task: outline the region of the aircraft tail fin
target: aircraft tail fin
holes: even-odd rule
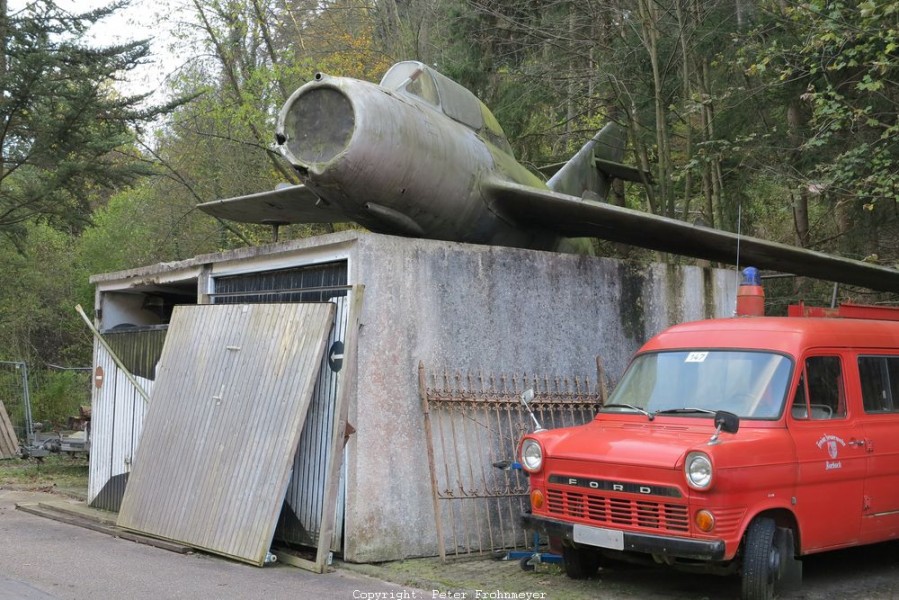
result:
[[[569,195],[596,200],[605,200],[609,192],[612,179],[617,178],[640,181],[640,173],[633,168],[624,166],[620,162],[623,156],[626,143],[626,130],[616,123],[612,122],[606,125],[567,162],[562,164],[547,182],[547,186],[553,191]]]

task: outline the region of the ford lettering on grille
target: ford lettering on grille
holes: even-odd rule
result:
[[[680,490],[674,487],[596,479],[564,475],[550,475],[549,483],[558,484],[605,491],[631,493],[650,496],[660,496],[674,498],[682,497]]]

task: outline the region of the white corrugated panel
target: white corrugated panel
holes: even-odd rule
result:
[[[263,565],[283,502],[289,475],[333,317],[333,304],[250,304],[236,305],[178,306],[173,313],[143,428],[139,457],[135,460],[118,519],[117,525],[254,564]]]
[[[325,353],[305,425],[300,440],[285,500],[290,510],[283,512],[274,538],[290,543],[311,546],[317,546],[323,515],[323,505],[330,459],[329,446],[334,426],[336,397],[338,379],[345,371],[336,372],[329,367],[330,357]],[[335,344],[343,344],[346,336],[348,305],[348,296],[329,299],[336,305],[335,326],[332,330],[327,346],[330,351],[342,353]],[[342,550],[342,527],[335,527],[330,549],[336,551]],[[342,494],[337,503],[337,523],[343,523],[343,501]]]
[[[88,504],[110,510],[117,510],[127,481],[124,477],[129,473],[141,431],[141,424],[146,408],[146,402],[102,345],[95,344],[95,367],[102,367],[104,379],[100,388],[93,386],[92,397],[91,447],[88,493]],[[148,394],[152,389],[154,381],[138,376],[133,377]]]

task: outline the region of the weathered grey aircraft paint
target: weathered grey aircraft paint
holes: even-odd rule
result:
[[[587,245],[574,238],[596,237],[671,253],[728,263],[739,263],[887,291],[899,292],[899,270],[730,233],[603,203],[613,178],[641,181],[641,172],[621,164],[626,138],[623,128],[610,122],[545,183],[516,160],[506,137],[491,111],[468,90],[421,62],[406,61],[393,66],[378,85],[360,80],[319,74],[289,97],[279,116],[276,137],[282,153],[296,169],[304,185],[282,187],[273,191],[200,204],[201,210],[221,218],[254,223],[322,223],[354,221],[375,232],[454,241],[562,251],[584,251]]]

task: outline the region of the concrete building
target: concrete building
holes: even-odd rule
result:
[[[652,334],[673,323],[732,314],[737,279],[732,271],[658,264],[636,265],[610,259],[396,237],[347,230],[324,236],[236,250],[91,277],[96,289],[96,321],[115,350],[147,389],[152,388],[153,360],[158,357],[171,309],[178,304],[321,301],[347,296],[352,285],[364,285],[356,371],[352,374],[349,420],[356,432],[349,438],[344,457],[344,488],[333,547],[349,561],[366,562],[436,554],[438,547],[419,384],[419,363],[432,372],[444,369],[488,373],[534,373],[594,379],[599,356],[611,381],[617,381],[633,352]],[[105,351],[97,346],[95,364],[103,368],[105,381],[95,388],[89,502],[112,510],[118,507],[133,462],[153,459],[140,453],[139,439],[146,403],[130,391]],[[316,418],[310,414],[303,437],[309,446],[294,470],[294,486],[316,496],[318,465],[328,462],[316,440],[328,426],[328,386],[325,381]],[[297,543],[313,543],[316,538],[315,524],[307,522],[301,505],[315,506],[315,496],[292,505]],[[291,530],[283,515],[279,531]],[[322,378],[329,378],[326,355]]]

